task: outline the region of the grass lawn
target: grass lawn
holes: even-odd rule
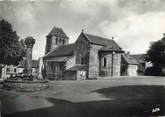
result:
[[[4,92],[9,93],[10,97],[3,102],[4,108],[2,106],[3,113],[2,113],[4,117],[98,117],[121,116],[152,116],[165,115],[165,104],[164,106],[165,99],[164,78],[137,78],[131,79],[119,79],[105,80],[83,81],[58,81],[50,82],[50,88],[46,90],[37,92],[31,92],[27,93],[23,92]],[[17,104],[21,108],[16,109]],[[11,111],[12,106],[15,110]],[[0,94],[2,94],[3,90]],[[34,107],[32,106],[37,105]]]

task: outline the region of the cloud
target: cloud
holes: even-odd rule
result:
[[[163,33],[165,32],[165,12],[148,12],[144,14],[137,14],[133,15],[133,14],[121,20],[116,21],[118,22],[113,22],[105,21],[100,24],[100,27],[107,36],[110,34],[116,36],[116,40],[125,50],[130,51],[132,52],[130,53],[144,53],[148,48],[151,41],[155,41],[161,38]]]
[[[134,53],[140,53],[147,49],[150,41],[157,40],[161,37],[164,30],[163,24],[164,26],[165,0],[89,0],[49,0],[49,3],[45,0],[36,0],[32,2],[24,1],[15,2],[7,1],[0,2],[0,18],[3,18],[10,22],[15,30],[16,30],[20,38],[25,38],[28,36],[32,36],[36,39],[36,43],[33,49],[33,57],[36,58],[44,55],[45,49],[46,38],[45,37],[54,26],[61,27],[64,31],[70,38],[70,42],[74,42],[76,40],[82,29],[85,29],[85,32],[93,34],[111,38],[111,36],[116,35],[118,36],[117,42],[122,46],[124,50],[128,50]],[[132,44],[129,44],[131,40]]]

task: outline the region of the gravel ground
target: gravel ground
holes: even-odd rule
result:
[[[13,117],[14,115],[17,116],[26,116],[21,114],[25,114],[31,116],[33,116],[28,114],[33,112],[34,116],[38,117],[39,116],[44,117],[44,113],[43,112],[46,111],[45,113],[50,113],[49,116],[60,115],[60,117],[67,116],[60,113],[73,111],[75,117],[76,116],[80,115],[82,108],[84,109],[86,107],[93,105],[91,110],[91,111],[95,111],[99,108],[93,107],[94,106],[99,106],[92,103],[93,102],[102,102],[110,103],[114,100],[113,97],[107,95],[103,93],[98,92],[96,91],[100,89],[111,88],[121,86],[159,86],[164,87],[165,79],[162,77],[122,77],[124,78],[119,77],[119,78],[106,79],[100,80],[95,80],[73,81],[50,81],[50,87],[47,89],[42,91],[32,92],[18,92],[12,91],[0,90],[0,97],[2,104],[2,113],[3,115]],[[102,107],[107,105],[103,104],[104,105],[98,105],[100,106],[99,110],[104,108],[103,114],[104,114],[111,111],[105,111],[106,107]],[[42,110],[42,114],[41,113],[39,110]],[[78,112],[80,113],[76,115],[77,111]],[[128,91],[124,90],[122,90],[126,92]],[[81,105],[82,106],[77,106],[77,105]],[[110,108],[114,108],[112,107],[107,107]],[[116,106],[113,107],[117,108]],[[119,93],[121,92],[116,92]]]

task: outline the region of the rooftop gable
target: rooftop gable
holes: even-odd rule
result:
[[[54,36],[66,38],[68,39],[69,38],[65,33],[62,28],[54,27],[53,28],[48,35],[49,36]]]

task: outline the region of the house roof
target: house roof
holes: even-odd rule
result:
[[[73,66],[70,68],[66,70],[68,71],[76,71],[84,69],[86,66],[87,65],[77,65],[79,64]]]
[[[47,61],[50,62],[64,62],[70,59],[72,57],[68,56],[70,57],[66,56],[63,56],[65,57],[56,57],[49,60]]]
[[[53,28],[48,35],[49,36],[54,36],[66,38],[68,39],[69,38],[65,33],[62,28],[54,27]]]
[[[45,55],[44,57],[47,58],[55,57],[64,56],[69,56],[73,55],[74,51],[74,44],[68,44],[66,45],[62,45],[53,50]]]
[[[93,35],[85,33],[83,33],[90,42],[91,43],[104,46],[101,50],[102,51],[122,51],[122,50],[119,46],[114,40],[105,38],[103,37]]]
[[[32,68],[38,68],[39,66],[39,61],[37,60],[32,60]],[[18,66],[20,68],[24,68],[25,66],[25,60],[24,60],[20,61],[20,62]]]
[[[147,54],[135,54],[130,56],[132,56],[132,57],[136,59],[139,63],[145,63],[146,62]]]
[[[137,65],[139,64],[137,60],[135,59],[130,55],[126,53],[125,53],[123,54],[122,55],[122,56],[124,59],[128,64]]]

